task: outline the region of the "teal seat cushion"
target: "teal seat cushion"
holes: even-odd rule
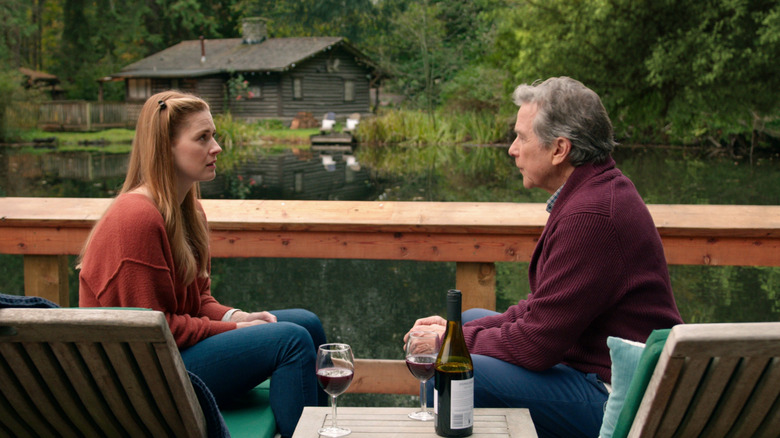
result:
[[[276,432],[276,422],[269,403],[270,380],[266,380],[248,393],[220,410],[231,436],[235,438],[249,437],[268,438],[273,438]]]
[[[662,330],[654,330],[648,338],[627,391],[624,403],[617,421],[613,435],[613,438],[623,438],[627,437],[640,404],[658,361],[671,329],[664,329]]]

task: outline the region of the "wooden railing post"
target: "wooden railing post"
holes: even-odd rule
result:
[[[463,309],[478,308],[482,308],[492,310],[496,310],[496,297],[495,293],[496,277],[496,269],[494,263],[473,262],[457,262],[456,267],[456,288],[462,291],[463,297],[463,301],[462,305]]]
[[[69,306],[68,265],[68,258],[64,255],[24,255],[24,272],[25,296],[38,296],[49,300],[63,307]]]
[[[354,379],[347,391],[351,393],[377,393],[419,395],[419,381],[414,378],[409,371],[404,360],[370,359],[365,359],[355,358],[355,368]]]

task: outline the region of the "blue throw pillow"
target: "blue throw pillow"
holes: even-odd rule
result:
[[[626,399],[626,395],[645,346],[644,344],[615,337],[608,337],[607,344],[610,350],[610,355],[612,363],[612,391],[609,396],[605,409],[602,425],[600,431],[600,438],[611,438],[613,434],[619,416]]]

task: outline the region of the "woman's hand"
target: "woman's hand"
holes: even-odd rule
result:
[[[266,311],[249,313],[241,311],[236,311],[231,317],[231,321],[236,322],[237,324],[237,329],[254,325],[277,322],[276,316]]]
[[[236,324],[236,328],[238,329],[256,325],[265,324],[266,322],[258,320],[254,320],[254,321],[241,322],[237,322]]]

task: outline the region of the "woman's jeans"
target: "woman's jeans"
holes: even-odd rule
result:
[[[326,342],[320,319],[313,313],[302,309],[289,309],[269,312],[276,316],[278,322],[258,325],[232,330],[208,338],[180,352],[186,368],[203,380],[215,397],[219,405],[225,405],[232,399],[247,392],[271,377],[270,402],[281,435],[291,437],[304,406],[327,405],[327,395],[318,388],[315,372],[316,351],[318,346]]]
[[[535,372],[491,357],[480,355],[472,355],[475,379],[475,407],[497,407],[528,408],[539,437],[597,437],[599,432],[608,395],[607,390],[595,374],[586,374],[565,365],[559,364],[545,371]],[[469,309],[462,314],[462,323],[498,313],[483,309]],[[433,400],[433,378],[427,384],[428,400]]]

